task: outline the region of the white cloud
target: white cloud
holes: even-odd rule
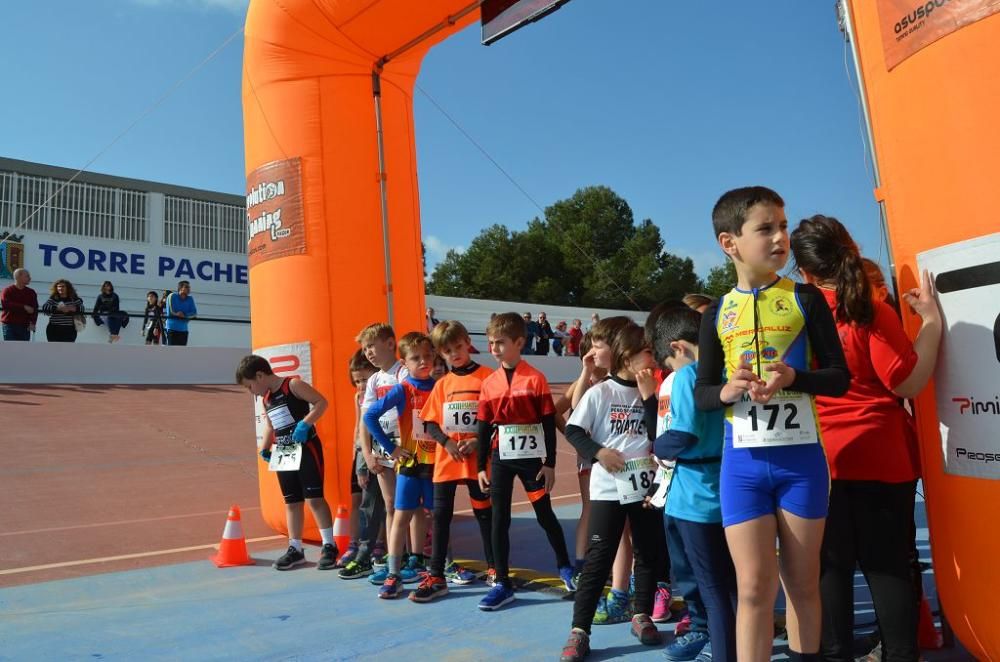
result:
[[[449,245],[439,238],[433,235],[428,235],[422,238],[426,251],[427,268],[428,274],[432,273],[435,266],[444,259],[449,250],[453,249],[460,253],[464,252],[465,246]]]
[[[171,8],[178,7],[185,7],[205,9],[219,9],[238,14],[244,14],[248,7],[250,0],[129,0],[133,3],[146,6]]]

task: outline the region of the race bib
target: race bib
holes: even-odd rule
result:
[[[767,404],[757,403],[747,399],[734,404],[732,422],[734,448],[753,448],[798,445],[818,443],[819,439],[810,395],[804,393],[783,391],[778,391]]]
[[[292,426],[296,424],[295,420],[287,406],[283,405],[269,410],[266,412],[274,430],[279,430]]]
[[[301,465],[303,444],[292,443],[290,444],[279,444],[272,446],[271,453],[271,458],[268,465],[268,469],[273,472],[288,471],[298,471]]]
[[[428,424],[419,417],[419,411],[413,409],[412,414],[412,438],[418,442],[433,442],[435,441],[432,435],[428,432],[427,427]]]
[[[657,469],[657,464],[651,456],[645,456],[627,460],[624,470],[613,474],[615,481],[620,504],[629,504],[642,501],[653,484]]]
[[[476,434],[478,423],[477,419],[478,401],[453,401],[444,403],[443,412],[443,421],[442,430],[448,435],[467,434]]]
[[[528,459],[543,459],[547,456],[544,440],[544,431],[541,424],[515,424],[498,426],[498,442],[501,460]]]
[[[650,505],[661,509],[665,507],[668,493],[676,464],[674,461],[660,461],[658,470],[653,482],[658,484],[658,487],[650,499]]]

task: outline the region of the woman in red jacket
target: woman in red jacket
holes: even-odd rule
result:
[[[929,275],[924,272],[921,287],[904,294],[903,299],[923,320],[914,343],[909,340],[895,311],[883,301],[876,301],[856,244],[842,224],[832,217],[814,216],[804,220],[791,235],[791,250],[803,279],[821,289],[835,317],[840,338],[852,377],[848,392],[840,397],[816,397],[824,445],[831,471],[830,505],[821,555],[821,592],[823,613],[822,652],[825,660],[853,661],[853,576],[858,563],[868,582],[882,634],[884,660],[914,662],[920,657],[917,644],[918,600],[911,574],[910,556],[913,546],[912,518],[919,465],[915,432],[910,415],[901,405],[901,398],[913,398],[923,389],[934,369],[943,323]]]

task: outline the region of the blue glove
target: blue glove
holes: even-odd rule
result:
[[[259,455],[264,461],[269,463],[271,458],[271,451],[268,447],[264,449],[260,450]]]
[[[305,443],[309,438],[309,434],[313,426],[301,419],[297,424],[291,436],[293,441],[297,443]]]

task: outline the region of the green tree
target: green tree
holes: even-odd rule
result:
[[[734,263],[727,257],[725,265],[711,268],[705,282],[703,292],[714,297],[719,297],[723,295],[733,288],[737,282],[737,276]]]

